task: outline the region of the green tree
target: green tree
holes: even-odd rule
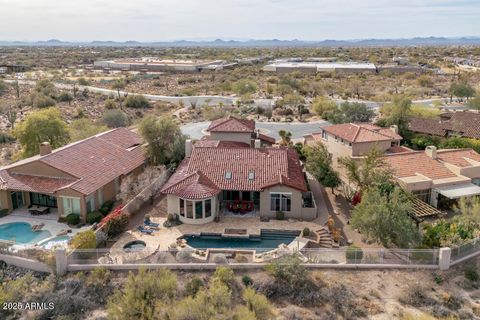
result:
[[[470,108],[480,110],[480,94],[476,94],[478,95],[474,97],[474,98],[469,101],[468,105]]]
[[[93,230],[85,230],[87,231],[78,232],[72,239],[70,246],[75,249],[92,249],[96,248],[96,236]]]
[[[157,319],[157,315],[160,311],[162,306],[168,306],[175,296],[177,289],[177,279],[174,273],[166,269],[162,269],[157,271],[147,271],[141,268],[136,276],[131,271],[124,286],[123,290],[117,289],[108,301],[107,308],[109,319],[118,320],[150,320]]]
[[[403,136],[408,129],[408,118],[411,113],[412,102],[409,98],[403,95],[395,95],[393,98],[392,103],[386,105],[382,107],[380,111],[383,119],[386,125],[397,125],[399,129],[400,134]]]
[[[392,173],[391,168],[388,167],[382,157],[382,152],[379,148],[375,147],[366,153],[364,158],[360,161],[349,157],[342,157],[338,159],[339,164],[346,169],[348,180],[354,185],[357,190],[361,192],[372,187],[390,183],[392,180]]]
[[[292,133],[288,131],[282,129],[281,131],[280,129],[278,133],[281,139],[280,145],[283,146],[290,146],[292,145],[291,136],[292,138]]]
[[[182,134],[179,126],[169,117],[163,117],[157,118],[151,115],[148,115],[142,119],[139,125],[139,131],[140,133],[148,144],[147,148],[147,152],[152,163],[158,165],[158,164],[173,165],[178,164],[185,155],[184,148],[186,137]]]
[[[28,114],[24,121],[17,125],[17,127],[13,130],[13,134],[21,144],[23,157],[28,157],[39,153],[39,145],[43,142],[49,142],[52,148],[57,148],[62,146],[69,142],[70,138],[67,124],[62,119],[59,110],[55,108],[48,108]]]
[[[451,95],[450,98],[451,103],[453,99],[453,96],[455,96],[461,100],[463,100],[463,98],[469,99],[470,97],[475,96],[475,90],[466,80],[462,80],[458,82],[452,82],[450,86],[449,91]]]
[[[124,89],[126,86],[126,82],[123,80],[116,79],[112,86],[112,88],[115,90],[117,90],[118,98],[119,99],[121,99],[120,91]]]
[[[334,101],[324,97],[321,96],[314,99],[311,106],[312,111],[323,118],[324,118],[326,113],[338,109],[337,105]]]
[[[339,108],[333,109],[329,111],[324,113],[325,117],[331,122],[335,124],[344,123],[364,122],[368,122],[372,119],[375,114],[373,110],[367,107],[367,105],[363,103],[352,102],[343,102]]]
[[[325,145],[319,142],[311,146],[307,145],[302,150],[307,159],[306,164],[307,171],[309,172],[324,186],[332,189],[332,193],[334,194],[334,189],[340,185],[340,179],[337,172],[333,170],[332,165],[332,157]]]
[[[352,227],[359,229],[361,233],[385,246],[395,245],[402,248],[407,248],[412,246],[419,238],[419,233],[413,220],[410,215],[412,211],[411,203],[403,190],[399,187],[395,187],[392,193],[382,192],[381,188],[370,188],[363,194],[361,203],[354,208],[352,215],[351,223]]]
[[[255,314],[257,320],[268,320],[273,318],[273,309],[270,303],[267,298],[263,295],[255,292],[254,288],[248,287],[244,291],[242,296],[249,310]]]
[[[69,130],[71,141],[76,141],[88,138],[101,132],[107,131],[108,127],[104,125],[100,125],[87,118],[83,118],[72,121],[69,126]]]

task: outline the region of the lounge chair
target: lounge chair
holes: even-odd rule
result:
[[[144,220],[144,224],[149,227],[156,228],[157,228],[161,225],[160,224],[152,222],[153,221],[148,220]]]
[[[147,229],[143,226],[138,226],[137,229],[142,233],[147,234],[151,234],[155,231],[151,229]]]

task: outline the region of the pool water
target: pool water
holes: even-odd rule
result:
[[[123,250],[126,252],[132,252],[139,251],[143,250],[146,246],[146,244],[145,242],[140,240],[135,240],[137,241],[133,241],[129,242],[123,246]]]
[[[14,222],[0,225],[0,240],[12,241],[16,243],[23,244],[33,244],[52,236],[50,232],[45,230],[35,232],[31,230],[32,226],[28,223],[24,222]]]
[[[64,236],[58,236],[48,240],[41,243],[40,244],[42,247],[49,250],[52,249],[59,247],[67,247],[68,245],[68,243],[71,239],[71,237],[67,235],[62,235]]]
[[[199,249],[217,248],[226,249],[252,249],[261,252],[277,248],[281,244],[289,244],[301,233],[298,231],[286,231],[280,230],[276,231],[270,230],[262,230],[260,237],[223,237],[218,234],[216,234],[186,235],[181,238],[185,239],[188,245],[194,248]]]

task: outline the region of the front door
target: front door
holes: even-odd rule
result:
[[[23,193],[21,192],[11,192],[11,196],[12,204],[13,209],[15,209],[23,207],[24,205]]]

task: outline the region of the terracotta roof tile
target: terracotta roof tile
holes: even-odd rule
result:
[[[471,149],[454,149],[450,150],[439,150],[437,153],[437,158],[442,161],[452,164],[459,167],[467,167],[474,166],[474,162],[478,162],[480,166],[480,154]]]
[[[180,195],[172,187],[185,179],[189,179],[193,173],[200,173],[204,175],[220,190],[231,190],[260,191],[271,186],[280,184],[289,186],[302,191],[306,191],[306,185],[300,161],[295,150],[286,148],[215,148],[195,147],[190,158],[184,160],[162,190],[163,193]],[[249,180],[249,172],[254,172],[254,180]],[[202,186],[198,191],[199,196],[205,193]],[[226,175],[227,171],[232,173],[230,179]],[[197,195],[189,190],[192,197]]]
[[[446,136],[449,130],[450,131],[457,133],[464,137],[480,139],[480,114],[476,112],[449,112],[441,115],[439,119],[430,119],[414,117],[410,118],[409,123],[409,129],[414,132],[442,136]]]
[[[212,121],[212,122],[207,129],[207,131],[212,132],[254,132],[255,128],[255,123],[253,120],[241,119],[229,116],[229,117],[219,119]]]
[[[47,177],[35,176],[20,174],[11,173],[6,170],[2,170],[0,173],[0,189],[7,190],[18,190],[23,191],[44,193],[49,194],[53,194],[56,190],[67,187],[77,180],[71,179],[51,178]]]
[[[396,177],[401,178],[415,176],[419,174],[427,177],[433,180],[453,177],[457,176],[444,166],[439,160],[435,160],[430,157],[423,151],[413,151],[410,152],[387,155],[383,157],[385,161],[393,170]]]
[[[371,124],[365,123],[347,123],[335,125],[323,126],[322,129],[331,134],[336,136],[349,142],[355,143],[370,142],[381,141],[396,140],[400,140],[403,138],[401,136],[393,132],[392,130],[379,127]]]

